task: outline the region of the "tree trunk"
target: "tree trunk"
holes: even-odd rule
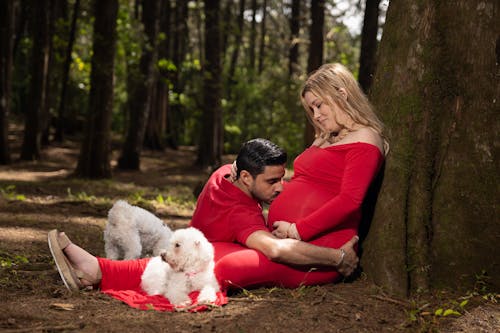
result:
[[[258,73],[261,74],[263,70],[264,66],[265,50],[266,43],[265,42],[266,36],[267,30],[266,32],[267,4],[267,0],[263,0],[262,11],[263,12],[261,26],[260,46],[259,50],[258,67]]]
[[[202,118],[202,125],[197,164],[204,168],[214,169],[221,164],[223,142],[221,96],[221,85],[220,38],[219,0],[212,0],[210,1],[205,1],[205,64],[203,80],[204,92],[204,108]]]
[[[289,76],[292,77],[297,70],[299,66],[299,40],[300,26],[301,0],[293,0],[291,8],[290,29],[290,38],[289,61],[289,67],[288,65]]]
[[[0,5],[0,165],[8,164],[11,162],[8,135],[8,119],[10,111],[11,100],[12,82],[13,45],[14,43],[14,18],[15,0],[3,0]]]
[[[324,25],[324,20],[325,4],[324,0],[311,0],[311,15],[310,38],[308,57],[308,64],[307,71],[310,73],[318,68],[322,65],[323,61]],[[315,133],[313,127],[306,118],[306,124],[305,128],[304,141],[305,147],[308,147],[314,140]]]
[[[137,77],[137,81],[132,83],[133,87],[132,93],[127,102],[129,106],[130,116],[127,136],[118,163],[118,168],[132,170],[140,170],[140,155],[142,150],[152,97],[152,93],[156,67],[157,53],[157,38],[159,26],[159,10],[158,1],[143,1],[142,14],[142,21],[144,26],[146,41],[140,60],[140,67]]]
[[[167,142],[168,146],[174,149],[178,148],[180,137],[184,130],[183,106],[180,99],[183,92],[183,86],[181,74],[182,63],[184,60],[188,43],[188,28],[187,24],[188,12],[187,1],[177,1],[176,4],[174,28],[173,37],[173,61],[177,69],[172,78],[173,92],[174,100],[169,111],[167,121],[168,125]]]
[[[47,73],[47,86],[46,90],[45,103],[41,113],[41,146],[44,147],[48,146],[50,141],[50,131],[52,115],[50,111],[57,98],[56,92],[60,81],[58,73],[58,67],[59,59],[61,59],[63,51],[59,45],[53,43],[54,37],[55,35],[62,36],[58,33],[62,30],[58,27],[61,25],[56,23],[66,20],[67,8],[66,0],[50,0],[49,3],[49,55]]]
[[[237,21],[237,28],[234,34],[234,43],[235,43],[230,62],[230,67],[228,72],[227,83],[227,89],[226,96],[231,99],[231,87],[234,83],[234,78],[236,70],[240,48],[242,42],[244,23],[245,0],[240,0],[240,6],[239,13]]]
[[[228,39],[229,37],[232,33],[231,29],[233,25],[232,18],[232,13],[233,1],[227,1],[223,10],[224,14],[223,19],[221,25],[222,34],[221,47],[221,53],[222,59],[224,59],[225,61],[226,56],[226,52],[228,44]]]
[[[165,137],[167,125],[167,116],[169,105],[169,94],[168,82],[170,73],[168,69],[160,67],[160,71],[155,71],[155,77],[152,97],[152,101],[150,107],[148,122],[145,135],[144,146],[152,149],[159,150],[164,149],[165,143]],[[159,61],[168,61],[170,52],[169,43],[171,39],[170,34],[170,15],[171,9],[169,0],[160,0],[159,32],[164,36],[158,41],[158,55]]]
[[[22,145],[20,158],[23,160],[36,160],[40,158],[42,124],[41,123],[41,116],[45,106],[46,100],[47,76],[49,57],[49,24],[50,8],[48,0],[41,0],[34,2],[31,19],[32,19],[33,42],[31,70],[30,95],[29,102],[26,112],[24,132],[24,137]]]
[[[62,142],[64,139],[64,133],[65,113],[66,99],[69,75],[70,68],[72,60],[72,51],[76,36],[76,31],[80,5],[80,0],[76,0],[73,6],[73,13],[69,35],[67,44],[62,76],[61,91],[58,108],[58,114],[55,134],[54,139],[55,141]]]
[[[359,69],[358,80],[364,92],[368,93],[370,88],[375,70],[376,64],[377,41],[378,25],[380,0],[366,0],[365,5],[365,9],[363,25],[361,37],[361,47],[359,61]]]
[[[91,66],[90,89],[87,128],[80,152],[77,168],[74,174],[86,178],[111,178],[110,155],[110,129],[113,104],[113,89],[114,61],[116,49],[116,24],[118,8],[118,0],[94,0],[93,8],[95,17],[94,24],[93,53]]]
[[[257,25],[256,16],[258,8],[257,0],[252,0],[252,18],[250,32],[248,54],[249,54],[248,59],[249,63],[248,67],[251,72],[255,69],[256,49],[257,29]]]
[[[497,173],[498,148],[497,137],[500,127],[498,120],[498,65],[494,49],[498,41],[499,3],[493,0],[485,1],[478,4],[465,0],[450,2],[421,1],[417,3],[408,0],[390,3],[380,49],[379,62],[372,90],[372,100],[386,122],[392,149],[387,159],[384,179],[369,234],[364,245],[363,268],[373,280],[395,294],[410,295],[427,288],[458,287],[470,290],[484,269],[490,277],[500,276],[500,270],[497,259],[484,261],[497,251],[498,233],[498,184],[490,178]],[[491,282],[498,291],[500,281],[492,278]]]

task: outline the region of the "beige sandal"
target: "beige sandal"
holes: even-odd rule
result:
[[[87,274],[74,268],[73,267],[63,251],[71,242],[66,235],[60,235],[56,228],[48,233],[48,242],[49,248],[60,275],[67,289],[71,291],[77,291],[86,287],[81,283],[80,279],[84,279],[90,282],[94,281],[94,278]]]

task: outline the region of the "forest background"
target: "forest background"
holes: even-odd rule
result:
[[[498,210],[498,110],[500,61],[499,4],[495,1],[436,1],[330,0],[146,1],[130,0],[86,1],[77,0],[8,0],[0,2],[0,163],[13,172],[23,163],[43,163],[44,152],[69,142],[76,144],[76,162],[70,176],[85,179],[108,179],[123,171],[144,172],[144,151],[161,153],[165,163],[189,148],[197,157],[185,168],[207,175],[224,161],[225,155],[236,153],[242,142],[255,137],[268,138],[287,149],[292,161],[312,140],[313,134],[300,104],[298,93],[306,75],[326,62],[341,62],[353,72],[387,126],[391,147],[384,171],[369,192],[362,231],[362,267],[369,277],[392,294],[407,297],[435,288],[481,289],[481,295],[496,303],[500,282]],[[3,196],[8,199],[23,186],[8,179],[1,182]],[[359,26],[348,23],[357,15]]]

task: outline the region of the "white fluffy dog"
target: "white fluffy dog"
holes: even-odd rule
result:
[[[193,291],[200,291],[198,298],[198,303],[213,303],[216,299],[216,294],[220,289],[214,273],[214,250],[212,245],[198,229],[190,227],[185,229],[180,229],[173,232],[168,248],[158,256],[151,259],[147,265],[141,279],[141,286],[144,291],[150,295],[164,295],[174,306],[186,306],[191,304],[189,293]]]
[[[160,254],[161,250],[167,247],[172,233],[171,229],[160,219],[146,210],[142,208],[128,204],[126,201],[118,200],[109,211],[108,216],[108,220],[104,232],[105,249],[106,257],[112,259],[134,259],[144,257],[149,254],[156,256]]]

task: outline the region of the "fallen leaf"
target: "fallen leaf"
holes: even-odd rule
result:
[[[70,311],[74,310],[74,304],[66,303],[55,303],[51,304],[51,307],[57,310]]]

